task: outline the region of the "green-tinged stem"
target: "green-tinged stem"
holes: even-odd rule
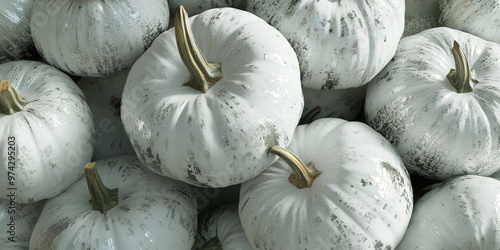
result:
[[[288,150],[284,148],[277,146],[273,146],[268,152],[275,154],[285,161],[292,168],[293,172],[290,176],[289,179],[290,182],[300,189],[302,188],[311,187],[315,179],[321,172],[315,169],[315,167],[313,163],[304,164],[297,156]]]
[[[109,210],[114,207],[118,204],[118,189],[109,189],[103,184],[101,179],[98,173],[95,162],[90,162],[85,167],[85,177],[87,182],[88,188],[92,198],[89,202],[91,203],[93,210],[100,211],[101,213],[105,213]]]
[[[220,80],[223,76],[220,63],[210,63],[206,60],[199,47],[192,32],[188,15],[183,6],[179,6],[176,11],[176,14],[174,20],[174,26],[177,45],[180,56],[184,64],[187,68],[191,75],[191,79],[183,85],[189,86],[204,93],[211,87]]]
[[[478,82],[475,78],[474,74],[464,53],[459,44],[454,40],[454,45],[452,49],[452,53],[455,61],[456,69],[451,69],[447,77],[451,85],[456,89],[458,93],[463,93],[472,92],[474,87]]]
[[[23,108],[28,102],[17,93],[8,80],[2,80],[0,83],[0,113],[7,115],[11,115],[22,110]]]

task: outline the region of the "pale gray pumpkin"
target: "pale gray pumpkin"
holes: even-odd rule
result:
[[[402,39],[394,58],[380,74],[368,85],[365,106],[365,114],[367,123],[391,141],[403,158],[409,171],[431,179],[444,180],[453,176],[467,174],[490,175],[500,169],[500,93],[500,45],[460,31],[439,26]],[[452,69],[455,74],[448,75]]]
[[[169,21],[169,10],[167,0],[148,0],[146,4],[143,0],[128,0],[114,1],[110,0],[100,1],[60,0],[39,0],[34,4],[31,20],[31,29],[34,42],[38,52],[48,63],[70,74],[83,77],[95,77],[109,75],[129,68],[142,54],[159,34],[167,29]]]
[[[0,65],[0,80],[6,80],[11,84],[0,83],[0,152],[4,152],[0,157],[0,176],[4,177],[0,182],[0,198],[6,198],[9,193],[9,188],[16,188],[17,199],[18,203],[30,203],[56,196],[68,187],[82,175],[81,167],[92,158],[94,126],[92,119],[92,114],[82,92],[69,76],[57,69],[45,63],[33,61],[12,61]],[[7,176],[14,178],[13,182],[8,181]]]
[[[252,250],[252,247],[248,240],[242,227],[238,211],[238,203],[228,203],[215,208],[211,211],[201,217],[197,235],[192,250],[203,250],[216,249],[233,250]]]
[[[405,236],[396,249],[401,250],[436,249],[470,249],[483,250],[500,249],[500,181],[487,177],[470,175],[450,179],[443,183],[432,186],[431,190],[423,196],[415,203],[414,211],[407,230]]]
[[[376,75],[391,59],[402,35],[404,26],[405,4],[404,0],[362,0],[350,1],[306,0],[302,1],[290,0],[248,0],[246,9],[265,20],[280,31],[288,40],[296,51],[300,64],[302,83],[304,87],[316,89],[339,89],[357,87],[364,85]]]
[[[387,140],[364,123],[347,121],[337,118],[323,118],[314,121],[308,125],[297,126],[292,142],[288,148],[295,156],[285,154],[284,160],[280,159],[256,177],[242,184],[240,196],[239,211],[241,222],[249,241],[255,249],[394,249],[403,236],[411,216],[413,204],[413,194],[408,172],[397,152]]]
[[[197,215],[195,195],[187,184],[160,176],[145,169],[135,156],[120,156],[97,161],[85,166],[85,177],[80,179],[59,196],[47,200],[32,235],[30,242],[30,249],[34,250],[57,249],[140,249],[155,250],[170,249],[189,250],[193,244],[197,226]]]
[[[295,52],[285,38],[274,28],[253,14],[232,8],[215,8],[188,19],[184,10],[179,12],[178,29],[168,30],[158,37],[149,49],[139,58],[130,71],[122,95],[121,117],[126,131],[139,157],[145,166],[159,174],[183,181],[198,186],[224,187],[241,183],[254,177],[277,159],[267,154],[267,150],[274,145],[288,145],[302,113],[303,103],[298,62]],[[186,57],[181,58],[174,32],[178,32],[181,47],[196,48],[194,52],[181,50]],[[183,60],[190,57],[197,58],[185,65]],[[203,70],[212,74],[196,72],[204,66]],[[189,38],[184,38],[179,34],[186,34]],[[193,36],[197,41],[197,45],[192,41]]]

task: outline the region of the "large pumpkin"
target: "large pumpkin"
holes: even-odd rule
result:
[[[347,121],[336,118],[321,118],[308,125],[298,126],[288,150],[296,155],[272,148],[270,152],[283,154],[285,160],[279,160],[253,179],[242,184],[241,189],[239,207],[241,222],[249,241],[255,249],[393,249],[403,237],[412,213],[413,195],[408,173],[395,149],[387,140],[364,123]]]
[[[150,45],[157,36],[167,28],[169,21],[169,10],[167,0],[150,0],[146,3],[142,0],[99,1],[59,0],[37,0],[33,8],[31,22],[32,36],[36,47],[41,56],[50,64],[70,74],[85,77],[94,77],[110,75],[131,67],[134,62]]]
[[[460,31],[440,26],[402,39],[394,58],[380,74],[368,85],[366,97],[365,110],[367,123],[382,134],[392,142],[405,161],[405,165],[410,171],[428,178],[443,180],[453,176],[466,174],[489,175],[500,169],[500,69],[500,45]]]
[[[302,113],[303,101],[297,57],[287,40],[275,29],[253,14],[232,8],[221,8],[208,10],[189,19],[183,8],[179,8],[175,29],[168,30],[157,38],[150,48],[131,68],[123,91],[121,114],[125,129],[139,157],[146,167],[160,174],[199,186],[223,187],[241,183],[255,176],[275,161],[276,157],[267,154],[268,148],[274,145],[287,147]]]
[[[302,1],[290,0],[248,0],[246,9],[262,18],[275,27],[289,40],[296,52],[299,60],[303,87],[317,89],[336,89],[356,87],[363,85],[371,79],[391,60],[404,29],[405,2],[401,0],[360,0],[350,1],[306,0]]]
[[[0,82],[0,153],[0,174],[3,178],[0,182],[0,197],[7,199],[11,188],[15,189],[17,203],[29,203],[56,196],[68,187],[82,175],[81,167],[92,158],[94,126],[90,109],[85,100],[82,92],[70,77],[53,67],[44,63],[33,61],[12,61],[0,65],[0,80],[6,80]]]

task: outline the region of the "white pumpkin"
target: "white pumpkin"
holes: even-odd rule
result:
[[[129,70],[125,70],[109,76],[93,78],[89,77],[81,78],[77,83],[85,96],[88,104],[92,112],[96,130],[95,135],[93,156],[92,161],[109,158],[114,156],[134,154],[135,152],[124,130],[120,115],[121,97],[128,74]]]
[[[120,156],[97,161],[85,166],[85,177],[76,182],[62,194],[47,201],[33,231],[30,243],[30,249],[34,250],[57,249],[146,249],[150,250],[173,249],[190,249],[193,244],[197,226],[197,214],[195,197],[191,189],[187,184],[162,177],[147,170],[142,166],[135,156]]]
[[[3,33],[0,37],[0,63],[17,60],[28,59],[34,59],[40,56],[38,55],[31,35],[30,24],[31,13],[35,0],[11,0],[9,1],[0,1],[0,29]]]
[[[146,167],[160,174],[198,186],[224,187],[241,183],[255,176],[278,158],[267,154],[267,150],[274,145],[287,146],[302,113],[303,103],[298,62],[295,53],[284,37],[275,29],[253,14],[233,8],[220,8],[208,10],[188,19],[185,11],[180,7],[176,28],[167,31],[158,37],[149,49],[137,61],[131,69],[122,96],[121,117],[126,131],[139,157]],[[184,59],[179,54],[174,31],[178,33],[179,47],[195,48],[194,52],[181,49]],[[183,60],[194,59],[184,65]],[[209,73],[198,73],[199,68]],[[195,43],[191,38],[197,39],[199,48]]]
[[[403,158],[406,166],[410,171],[431,179],[444,180],[453,176],[466,174],[489,175],[500,170],[500,78],[500,45],[486,41],[470,34],[444,27],[437,27],[402,39],[394,58],[380,74],[368,85],[366,97],[365,111],[367,123],[391,141]]]
[[[248,240],[242,227],[238,211],[238,203],[229,203],[218,207],[201,217],[198,232],[192,249],[214,249],[237,250],[252,250],[252,247]]]
[[[403,32],[404,24],[405,4],[404,0],[362,0],[350,1],[306,0],[302,1],[290,0],[248,0],[246,9],[262,18],[275,27],[286,37],[296,51],[300,63],[302,82],[304,87],[316,89],[338,89],[362,86],[375,76],[392,58]]]
[[[329,90],[320,90],[307,88],[303,88],[304,102],[303,118],[309,119],[307,115],[314,111],[318,107],[320,108],[319,113],[315,114],[312,120],[329,117],[340,118],[347,120],[355,120],[359,115],[363,109],[366,90],[366,86],[361,86],[361,87],[345,89]]]
[[[95,77],[109,75],[129,68],[150,45],[155,38],[168,27],[169,19],[169,10],[167,0],[149,0],[146,5],[143,0],[99,1],[57,0],[37,0],[34,5],[31,20],[31,32],[36,47],[41,56],[50,64],[70,74],[85,77]]]
[[[404,28],[403,37],[412,35],[420,32],[427,29],[438,27],[439,9],[439,0],[405,0],[405,23]]]
[[[439,25],[444,26],[463,31],[493,42],[500,43],[500,0],[478,0],[474,1],[462,0],[439,0]]]
[[[232,7],[240,9],[244,9],[245,7],[246,0],[168,0],[171,15],[174,15],[177,8],[182,5],[185,9],[187,13],[192,16],[200,13],[206,10],[214,8],[228,7]]]
[[[0,152],[5,152],[0,155],[0,176],[4,177],[0,182],[0,197],[6,199],[10,192],[9,188],[15,188],[17,203],[30,203],[56,196],[68,187],[82,175],[81,166],[91,159],[93,149],[92,140],[94,132],[94,126],[90,109],[85,100],[82,92],[74,82],[66,74],[47,64],[34,61],[12,61],[0,65],[0,80],[7,80],[0,83]]]
[[[398,154],[388,141],[364,123],[347,121],[336,118],[321,118],[307,125],[298,126],[288,150],[296,155],[284,153],[286,161],[281,159],[253,179],[242,184],[240,193],[239,212],[242,225],[248,238],[254,249],[393,249],[403,237],[411,215],[413,204],[413,195],[409,175]]]
[[[488,177],[469,175],[449,179],[440,185],[434,185],[432,189],[418,200],[415,204],[414,211],[405,236],[396,249],[406,250],[429,249],[472,249],[483,250],[500,249],[500,181]]]
[[[29,243],[32,232],[44,206],[46,200],[43,200],[29,204],[22,204],[16,203],[15,195],[8,198],[10,199],[0,199],[0,223],[5,229],[0,231],[0,250],[29,250]]]

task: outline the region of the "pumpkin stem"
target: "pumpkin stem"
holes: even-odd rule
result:
[[[22,110],[23,108],[28,102],[17,93],[8,80],[2,80],[0,83],[0,113],[7,115],[11,115]]]
[[[177,8],[174,20],[174,26],[177,45],[180,56],[184,64],[187,68],[191,75],[191,79],[183,85],[185,85],[206,93],[210,87],[211,87],[220,80],[223,76],[220,63],[209,63],[202,53],[192,33],[188,15],[183,6],[182,5]]]
[[[478,81],[475,77],[474,71],[470,67],[468,60],[465,55],[458,42],[454,41],[454,45],[452,49],[452,53],[454,58],[456,67],[455,69],[451,69],[447,77],[452,86],[456,89],[458,93],[463,93],[472,92],[474,85],[478,83]]]
[[[284,148],[278,146],[274,146],[268,151],[277,155],[287,163],[292,168],[293,172],[289,177],[290,183],[294,184],[297,188],[301,189],[302,188],[311,187],[315,179],[321,172],[315,169],[315,167],[313,163],[304,164],[297,156],[290,151]]]
[[[95,162],[90,162],[85,167],[85,176],[90,194],[93,199],[89,200],[93,210],[100,211],[101,213],[105,213],[109,210],[114,207],[118,204],[118,189],[109,189],[105,187],[98,173]]]
[[[223,249],[222,244],[217,235],[204,244],[199,250],[221,250]]]
[[[320,106],[316,106],[315,108],[310,111],[299,121],[299,125],[308,124],[310,124],[312,122],[316,115],[320,113],[321,109],[321,107]]]

